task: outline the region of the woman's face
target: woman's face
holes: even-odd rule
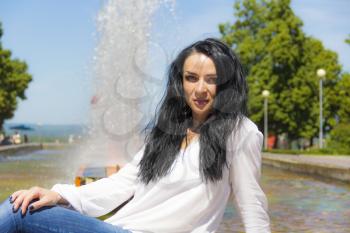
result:
[[[216,93],[216,78],[217,80],[216,70],[215,66],[211,58],[201,53],[193,53],[185,60],[183,70],[183,87],[186,101],[192,111],[192,115],[194,120],[201,123],[205,121],[212,109],[214,100]]]

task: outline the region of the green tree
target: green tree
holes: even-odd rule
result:
[[[350,107],[349,109],[350,103],[350,74],[348,73],[344,73],[339,81],[336,86],[336,90],[337,94],[332,96],[332,102],[338,103],[337,104],[337,115],[339,123],[344,123],[350,124]]]
[[[270,91],[269,104],[269,130],[276,134],[287,133],[290,139],[296,139],[300,137],[311,138],[318,135],[318,112],[319,108],[318,101],[318,80],[316,74],[316,70],[321,67],[327,71],[327,78],[324,83],[324,96],[333,95],[341,68],[338,62],[337,54],[324,48],[321,42],[305,34],[302,29],[303,23],[294,13],[290,6],[290,0],[271,1],[265,0],[242,0],[236,2],[234,6],[235,12],[235,22],[218,25],[223,40],[229,44],[239,56],[246,68],[248,75],[247,79],[250,89],[249,104],[250,117],[263,129],[263,101],[262,92],[265,88]],[[324,106],[325,128],[329,128],[334,125],[334,103],[325,97]]]
[[[337,84],[336,89],[337,93],[338,94],[333,96],[333,102],[335,102],[339,104],[338,108],[337,115],[339,118],[339,122],[342,123],[350,124],[350,107],[349,109],[350,103],[350,73],[343,73],[341,79]],[[345,42],[349,44],[350,46],[350,34],[345,41]]]
[[[337,94],[332,96],[332,102],[337,103],[337,111],[338,123],[332,130],[330,134],[330,138],[328,140],[328,146],[334,150],[341,154],[350,154],[350,107],[349,109],[350,103],[350,73],[343,73],[340,80],[336,85],[336,90]],[[350,36],[344,41],[350,45]]]
[[[11,58],[11,51],[2,48],[1,38],[3,34],[2,26],[0,22],[0,130],[2,130],[3,124],[6,119],[12,118],[17,107],[18,99],[24,100],[26,99],[25,92],[28,86],[29,82],[31,82],[32,78],[30,74],[28,74],[27,70],[28,68],[25,62],[15,59]]]

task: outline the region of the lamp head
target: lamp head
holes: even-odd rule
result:
[[[263,90],[262,95],[265,99],[266,98],[270,95],[270,92],[267,90]]]
[[[317,69],[317,76],[320,78],[324,78],[326,74],[326,71],[324,69],[320,68],[321,69]]]

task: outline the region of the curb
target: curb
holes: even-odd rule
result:
[[[15,145],[1,146],[0,149],[0,155],[11,155],[16,154],[20,152],[29,152],[43,149],[43,145],[39,143],[30,143],[26,144]]]
[[[281,158],[283,155],[273,158],[273,154],[272,156],[267,155],[263,153],[262,159],[263,157],[262,164],[282,169],[300,173],[316,176],[334,179],[348,183],[350,183],[350,163],[348,167],[344,167],[336,166],[333,164],[322,164],[308,163],[304,161],[298,161],[298,157],[296,154],[295,159]]]

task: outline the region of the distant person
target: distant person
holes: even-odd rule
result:
[[[243,69],[238,58],[228,46],[216,39],[209,38],[195,43],[184,49],[170,65],[166,92],[153,122],[146,130],[145,144],[130,163],[126,164],[118,173],[80,187],[66,184],[55,184],[51,190],[38,187],[17,191],[0,205],[0,228],[5,232],[17,232],[30,233],[34,232],[111,233],[212,233],[217,232],[228,201],[233,197],[247,233],[270,233],[270,220],[267,211],[268,207],[267,198],[260,185],[261,167],[261,152],[263,137],[255,124],[245,116],[247,109],[247,86]],[[107,214],[126,201],[133,197],[126,205],[104,221],[94,218]],[[233,228],[232,232],[238,231]]]
[[[0,146],[2,142],[5,138],[4,134],[2,133],[0,133]]]
[[[16,144],[20,144],[21,142],[21,138],[20,134],[16,131],[12,137],[13,143]]]
[[[73,144],[75,142],[74,135],[72,134],[70,134],[68,139],[68,143],[71,144]]]
[[[10,136],[5,136],[1,143],[1,145],[12,145],[13,143],[12,137]]]
[[[29,139],[27,134],[24,134],[24,143],[29,143]]]

